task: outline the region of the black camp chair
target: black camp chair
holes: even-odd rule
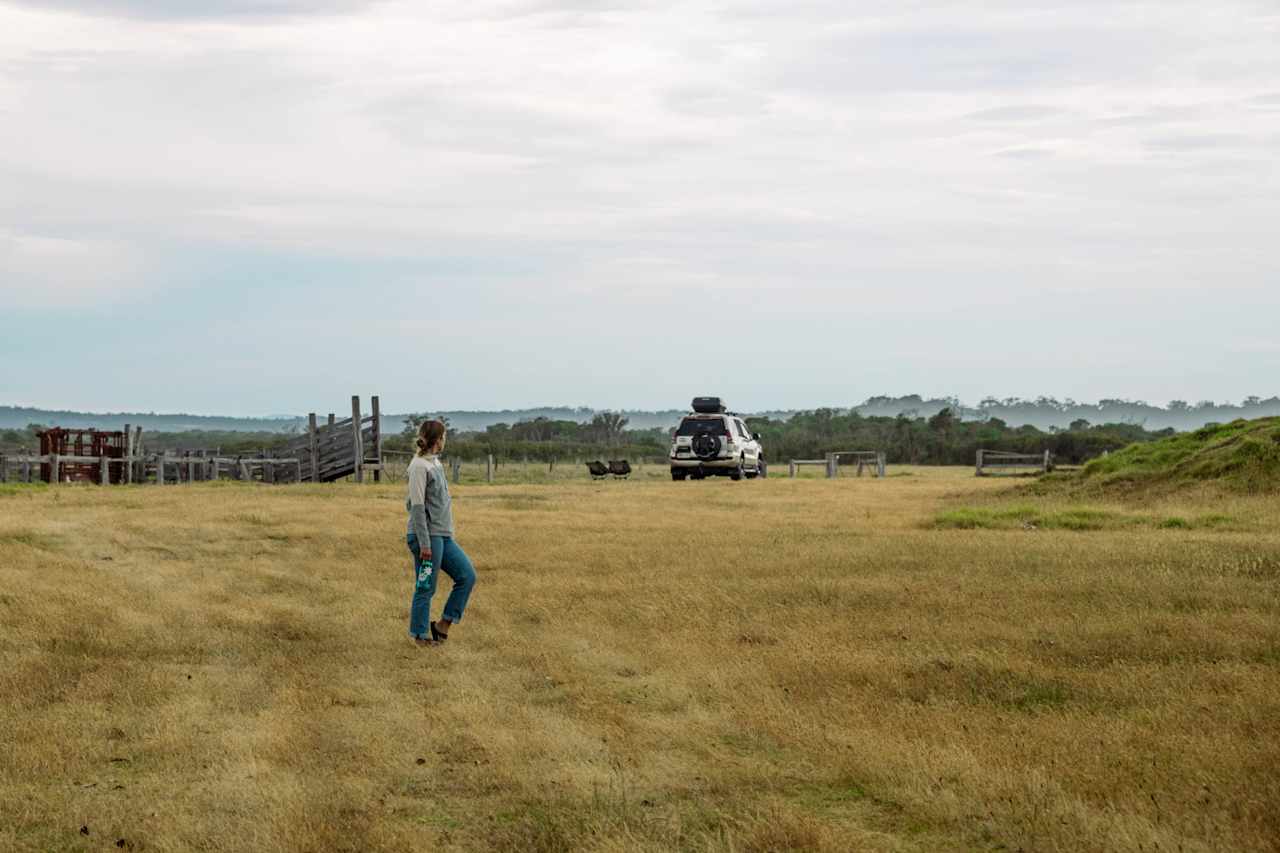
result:
[[[586,463],[593,480],[598,480],[607,478],[610,473],[610,469],[601,462],[597,460]]]
[[[610,460],[608,464],[608,472],[613,475],[615,479],[626,479],[630,474],[632,469],[627,460]]]

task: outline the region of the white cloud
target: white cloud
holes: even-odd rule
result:
[[[74,239],[0,231],[0,301],[21,308],[82,309],[119,301],[141,285],[139,259],[132,247],[113,241]]]
[[[1280,220],[1280,178],[1272,156],[1279,136],[1280,22],[1272,4],[1175,2],[809,2],[689,3],[493,0],[450,6],[404,2],[62,3],[0,5],[0,285],[30,306],[57,304],[53,281],[79,300],[169,287],[173,274],[154,258],[242,251],[431,263],[442,256],[484,272],[494,293],[539,289],[623,311],[689,294],[740,295],[756,309],[822,311],[859,302],[886,310],[1015,302],[1051,314],[1064,294],[1205,293],[1214,281],[1254,294],[1275,288],[1274,222]],[[975,359],[1007,364],[1004,342],[937,337],[939,359],[963,346]],[[1171,342],[1203,330],[1195,300],[1151,334]],[[812,343],[785,331],[774,340],[776,362]],[[1089,328],[1045,331],[1072,349]],[[533,332],[509,346],[537,348]],[[436,294],[462,286],[432,279]]]

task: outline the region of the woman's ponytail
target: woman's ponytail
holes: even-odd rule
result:
[[[416,441],[417,455],[422,456],[428,455],[432,448],[436,446],[443,437],[446,430],[444,423],[439,420],[428,420],[420,424]]]

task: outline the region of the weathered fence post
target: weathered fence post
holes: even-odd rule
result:
[[[382,446],[380,424],[380,403],[378,394],[371,397],[372,419],[372,431],[375,455],[378,461],[378,467],[374,469],[373,477],[374,483],[380,483],[382,479]]]
[[[59,464],[59,455],[55,453],[51,453],[49,457],[50,473],[50,484],[58,484],[60,479]]]
[[[983,464],[984,450],[978,448],[976,456],[976,476],[983,477]]]
[[[833,479],[838,476],[838,455],[831,452],[826,455],[826,478]]]
[[[794,460],[790,460],[789,463],[789,478],[796,478],[797,474],[797,466]]]
[[[125,438],[124,459],[122,460],[121,483],[129,485],[132,481],[132,433],[130,424],[124,424],[124,430]]]
[[[1051,468],[1051,451],[1045,449],[1044,456],[1044,465],[1043,469],[1044,473],[1050,472]]]
[[[363,453],[361,427],[360,399],[358,395],[352,395],[352,419],[354,466],[354,479],[356,483],[363,483]]]
[[[462,463],[460,458],[451,459],[451,464],[453,476],[453,481],[455,485],[460,484],[460,474]]]
[[[191,457],[190,451],[187,451],[187,458],[186,462],[187,472],[187,482],[191,483],[195,482],[195,468],[196,464],[195,459]]]
[[[32,481],[32,477],[30,456],[28,455],[23,458],[23,479],[25,483],[30,484]]]
[[[486,458],[486,481],[492,485],[494,478],[494,458],[492,454],[488,454]]]
[[[4,454],[0,454],[0,483],[4,483],[7,482],[7,461]]]
[[[886,470],[887,454],[883,451],[877,452],[877,464],[878,476],[882,478],[886,477]]]
[[[108,463],[108,458],[104,453],[99,460],[99,485],[110,485]]]
[[[275,483],[275,471],[274,462],[269,459],[264,458],[263,465],[263,479],[264,483],[273,484]]]
[[[156,458],[156,485],[164,485],[164,457],[163,453],[157,453]]]
[[[310,466],[310,478],[311,482],[319,482],[319,471],[317,432],[317,418],[315,413],[310,413],[308,419]],[[301,481],[301,476],[299,473],[299,481]]]
[[[142,452],[142,428],[140,425],[135,428],[133,449],[134,459],[134,463],[137,467],[135,473],[135,479],[139,482],[145,482],[145,460],[140,459]]]
[[[239,462],[239,467],[242,480],[248,481],[252,481],[252,476],[247,462],[242,459]]]

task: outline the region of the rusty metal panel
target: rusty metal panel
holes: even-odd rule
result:
[[[124,459],[126,447],[126,437],[124,431],[110,431],[87,429],[53,427],[37,433],[40,443],[40,454],[45,455],[107,457],[113,459]],[[96,463],[59,463],[59,479],[63,482],[90,482],[101,485],[100,465]],[[116,484],[123,482],[123,465],[108,465],[109,483]],[[51,478],[51,467],[48,463],[40,465],[40,478],[48,483]]]

